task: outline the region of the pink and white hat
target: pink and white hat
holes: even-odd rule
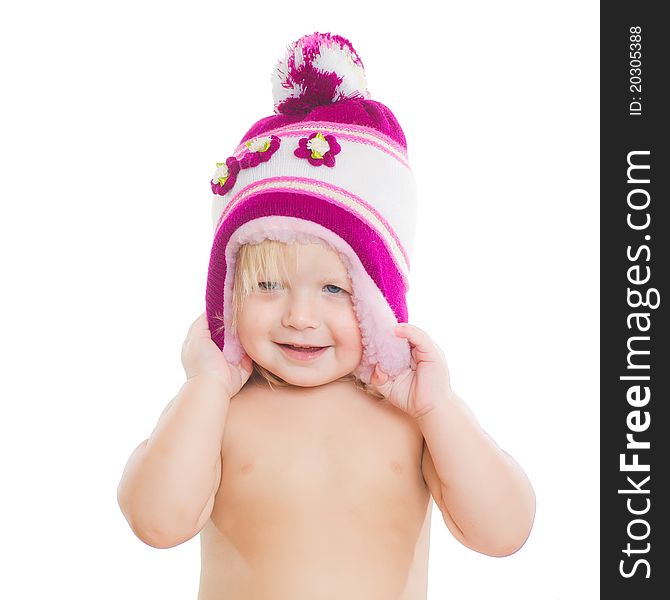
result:
[[[244,136],[232,155],[217,167],[212,180],[214,235],[206,292],[206,309],[212,338],[232,364],[239,364],[243,351],[238,338],[229,331],[232,315],[230,303],[237,253],[241,244],[258,243],[265,239],[324,243],[336,251],[348,270],[352,285],[352,300],[361,331],[364,350],[356,375],[368,384],[376,363],[392,378],[411,365],[408,342],[392,333],[397,322],[407,322],[406,293],[408,289],[409,262],[416,221],[416,186],[408,161],[405,136],[397,120],[385,105],[370,99],[362,62],[349,41],[338,35],[316,33],[301,38],[288,47],[286,57],[276,65],[272,78],[275,114],[257,121]],[[224,314],[224,330],[216,333],[220,324],[213,317]]]

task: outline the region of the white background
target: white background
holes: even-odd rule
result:
[[[584,600],[599,597],[598,380],[599,14],[596,2],[316,2],[64,2],[4,3],[0,13],[2,93],[0,97],[2,309],[2,412],[0,435],[2,470],[3,561],[0,594],[3,598],[195,599],[199,573],[199,538],[169,550],[153,549],[135,538],[117,505],[116,490],[125,462],[136,445],[150,434],[160,413],[184,381],[179,352],[190,323],[202,312],[211,239],[209,180],[216,162],[228,156],[252,122],[273,112],[269,73],[289,42],[318,29],[350,38],[365,64],[371,96],[389,106],[403,125],[421,198],[409,301],[410,321],[429,332],[446,353],[455,391],[471,406],[485,430],[524,467],[537,493],[537,513],[532,536],[521,550],[508,558],[490,558],[463,547],[451,536],[434,506],[429,575],[429,600]]]

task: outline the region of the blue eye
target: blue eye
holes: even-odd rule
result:
[[[345,290],[344,290],[338,286],[331,284],[327,284],[329,285],[323,286],[330,292],[334,294],[335,295],[339,295],[340,292],[345,292]],[[330,288],[334,288],[334,290],[332,289],[327,289]]]
[[[281,289],[281,284],[278,282],[258,282],[258,286],[260,290],[267,291],[275,291],[279,289]]]

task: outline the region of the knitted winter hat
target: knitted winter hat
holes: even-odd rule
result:
[[[408,341],[393,335],[394,324],[407,321],[406,292],[408,288],[409,261],[416,220],[416,187],[408,162],[405,135],[393,114],[385,105],[370,99],[362,62],[349,41],[338,35],[316,33],[300,38],[288,47],[286,57],[278,62],[272,75],[274,114],[253,124],[226,163],[218,163],[212,182],[214,234],[206,292],[206,309],[212,338],[232,364],[238,364],[244,352],[237,336],[230,332],[232,316],[230,301],[239,246],[270,239],[288,242],[314,241],[327,244],[338,253],[351,278],[353,303],[363,342],[363,358],[355,374],[368,384],[376,363],[392,378],[411,365]],[[216,332],[220,327],[214,316],[223,313],[225,331]]]

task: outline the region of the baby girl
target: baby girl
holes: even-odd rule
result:
[[[406,296],[416,213],[416,192],[403,131],[388,107],[370,98],[361,61],[350,42],[340,36],[316,33],[294,42],[273,73],[274,113],[251,126],[230,158],[218,164],[212,183],[215,232],[207,281],[206,310],[191,326],[181,352],[187,380],[164,411],[151,435],[131,454],[118,489],[119,504],[135,535],[154,548],[171,548],[200,534],[202,556],[199,600],[344,600],[425,600],[432,498],[453,537],[474,551],[500,557],[517,552],[529,535],[535,515],[535,495],[523,470],[482,429],[464,401],[452,391],[445,356],[427,333],[408,323]]]

